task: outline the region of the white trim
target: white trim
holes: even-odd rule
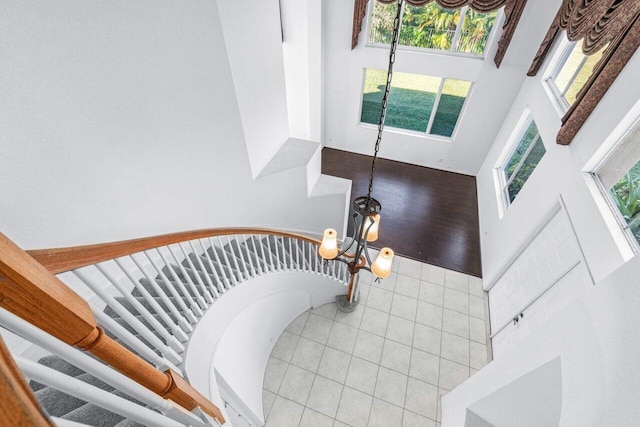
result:
[[[417,76],[439,79],[438,88],[432,108],[429,115],[427,126],[425,131],[417,131],[409,129],[398,128],[387,124],[385,119],[384,131],[425,139],[433,139],[439,142],[444,142],[453,143],[460,125],[462,119],[468,106],[468,101],[472,93],[476,83],[473,81],[441,76],[434,76],[422,74],[398,72],[402,74],[409,74]],[[447,80],[452,80],[469,83],[469,87],[455,124],[450,137],[430,133],[440,101],[444,85]],[[378,124],[362,122],[362,113],[364,98],[364,90],[366,82],[366,73],[368,69],[381,71],[385,71],[375,68],[362,67],[363,69],[360,100],[356,126],[378,130]]]
[[[603,188],[598,178],[593,175],[602,166],[636,126],[640,126],[640,101],[638,101],[610,134],[586,163],[582,170],[586,184],[619,251],[625,262],[634,257],[640,250],[638,243],[633,239],[625,229],[626,224],[621,223],[618,208],[612,205],[612,200]]]
[[[499,219],[503,218],[510,204],[507,199],[503,191],[505,184],[505,180],[504,167],[517,148],[530,120],[534,120],[532,112],[530,108],[526,107],[517,122],[508,138],[506,143],[493,168],[494,181],[494,185],[498,207],[498,213]]]
[[[487,284],[484,290],[488,292],[499,281],[518,258],[530,245],[544,228],[548,225],[549,221],[559,212],[563,210],[568,220],[579,250],[580,262],[586,266],[592,284],[595,284],[592,273],[586,260],[582,246],[578,238],[574,225],[563,198],[560,194],[558,198],[549,208],[536,225],[534,225],[526,236],[508,258],[502,264],[497,273],[490,279],[483,282]]]
[[[543,216],[537,224],[533,226],[529,232],[519,245],[503,263],[494,276],[488,280],[483,281],[487,284],[484,290],[488,292],[491,290],[524,251],[533,241],[553,217],[562,209],[562,205],[559,200],[556,200]]]

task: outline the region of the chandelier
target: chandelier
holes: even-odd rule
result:
[[[397,11],[395,19],[390,51],[386,86],[382,101],[381,113],[378,125],[378,130],[372,162],[367,195],[355,198],[352,204],[354,212],[353,216],[354,234],[350,241],[340,249],[337,240],[337,232],[333,229],[325,229],[318,253],[327,262],[332,261],[341,262],[347,265],[350,276],[347,294],[336,296],[337,306],[341,311],[348,312],[354,311],[357,305],[359,270],[365,270],[374,274],[377,281],[390,275],[394,253],[392,249],[385,247],[381,249],[375,261],[371,261],[368,251],[367,243],[377,241],[380,220],[381,204],[371,196],[376,162],[383,131],[387,108],[387,104],[391,86],[392,74],[399,34],[400,17],[403,0],[397,0]]]

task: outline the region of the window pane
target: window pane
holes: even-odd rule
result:
[[[441,96],[430,132],[431,134],[449,137],[452,135],[470,88],[472,82],[451,79],[447,79],[443,85]]]
[[[374,0],[371,15],[371,19],[369,39],[370,43],[377,43],[390,44],[393,36],[393,25],[397,10],[396,4],[383,4]]]
[[[498,11],[487,13],[481,13],[469,8],[468,8],[463,21],[461,30],[456,49],[456,51],[461,52],[479,54],[483,53],[489,36],[498,13]]]
[[[593,69],[601,57],[605,48],[590,56],[589,55],[573,81],[568,88],[564,97],[570,105],[575,102],[578,93],[586,83],[593,71]]]
[[[400,44],[408,46],[412,46],[424,48],[444,50],[450,50],[460,15],[460,9],[445,9],[441,7],[434,1],[424,6],[414,6],[407,4],[403,16],[400,37]]]
[[[574,75],[582,63],[584,56],[579,45],[574,43],[567,58],[564,62],[559,64],[558,68],[554,73],[552,79],[561,94],[564,94]]]
[[[402,129],[425,132],[429,121],[440,82],[440,78],[406,73],[394,72],[385,125]],[[382,70],[366,69],[361,118],[361,122],[373,124],[378,124],[381,112],[381,103],[385,88],[387,71]]]
[[[527,127],[516,148],[514,152],[511,156],[504,169],[506,180],[507,181],[510,179],[520,161],[527,150],[531,144],[538,135],[538,130],[536,125],[534,121],[532,120]]]
[[[537,138],[534,146],[524,161],[521,167],[516,174],[508,189],[509,199],[511,203],[520,191],[525,182],[526,182],[541,159],[546,152],[543,142],[540,138]]]
[[[620,180],[609,189],[609,191],[615,203],[630,231],[639,243],[640,241],[640,161],[638,161]]]

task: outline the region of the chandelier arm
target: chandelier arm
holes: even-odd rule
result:
[[[357,246],[354,255],[354,262],[359,261],[363,251],[366,247],[367,242],[365,236],[363,232],[365,227],[365,222],[368,217],[363,216],[358,228],[357,233],[354,237],[357,238]]]
[[[356,241],[356,235],[354,232],[354,235],[348,245],[336,255],[333,259],[336,259],[341,256],[347,253],[347,252],[353,245]],[[356,220],[357,216],[357,214],[353,214],[353,219],[354,231],[359,228]]]
[[[365,241],[364,254],[365,258],[368,263],[368,265],[372,265],[373,264],[371,260],[367,249],[368,247],[367,243]]]

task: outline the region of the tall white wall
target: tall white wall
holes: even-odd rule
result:
[[[3,145],[0,160],[0,230],[24,248],[63,246],[102,242],[212,226],[281,226],[296,230],[318,232],[331,224],[343,224],[344,215],[326,215],[327,198],[309,198],[303,169],[296,189],[290,187],[289,175],[254,181],[252,176],[277,152],[287,139],[288,129],[277,2],[253,1],[246,13],[253,17],[240,27],[251,32],[262,56],[256,56],[256,46],[244,44],[236,18],[245,9],[228,1],[215,2],[204,0],[177,2],[162,0],[91,2],[68,0],[52,3],[15,0],[0,3],[0,139]],[[251,68],[241,68],[251,58]],[[230,19],[223,27],[220,19]]]
[[[640,116],[640,87],[637,83],[637,77],[640,73],[640,53],[636,52],[570,145],[562,146],[556,144],[556,136],[561,124],[559,115],[546,92],[541,81],[542,70],[537,76],[526,79],[501,128],[477,176],[483,274],[485,284],[492,282],[499,270],[522,243],[533,228],[537,226],[551,206],[556,203],[559,197],[563,198],[590,270],[596,283],[621,265],[625,261],[605,222],[588,187],[583,170],[601,146],[628,126],[632,119]],[[522,115],[528,109],[532,113],[539,130],[547,152],[513,203],[500,218],[493,170],[498,164]],[[548,57],[543,69],[550,62]]]
[[[292,137],[320,142],[322,138],[322,129],[323,49],[323,0],[283,0],[280,1],[283,25],[283,51],[290,132]]]
[[[289,131],[285,85],[279,1],[253,0],[249,1],[217,0],[225,43],[238,103],[253,176],[257,177],[289,136]]]
[[[465,410],[482,404],[483,398],[488,397],[522,377],[555,359],[559,359],[561,373],[556,382],[561,382],[561,405],[559,426],[626,426],[635,425],[640,417],[640,378],[637,374],[637,361],[640,356],[640,343],[637,338],[638,334],[637,308],[640,303],[640,290],[637,279],[640,268],[640,257],[635,257],[591,288],[584,297],[553,317],[534,334],[529,336],[510,352],[492,362],[443,398],[442,427],[465,427]],[[541,403],[539,396],[550,396],[549,381],[543,381],[530,385],[523,391]],[[523,412],[514,412],[515,406],[506,404],[501,407],[494,405],[494,415],[523,417]],[[538,411],[554,410],[555,405],[536,407]]]
[[[497,46],[497,39],[486,53],[486,60],[404,50],[397,50],[394,71],[474,81],[454,139],[447,141],[428,136],[419,136],[387,130],[383,139],[380,154],[384,158],[472,175],[477,173],[524,79],[529,63],[546,31],[534,22],[523,22],[519,27],[515,39],[504,60],[500,69],[496,69],[493,59]],[[360,124],[360,109],[365,68],[387,69],[389,53],[388,48],[371,47],[366,45],[366,22],[360,35],[359,44],[354,50],[350,50],[353,13],[353,1],[326,0],[325,126],[324,144],[329,147],[366,154],[372,154],[377,132],[377,126]],[[538,19],[553,18],[556,10],[548,7],[548,2],[528,2],[525,13]]]

